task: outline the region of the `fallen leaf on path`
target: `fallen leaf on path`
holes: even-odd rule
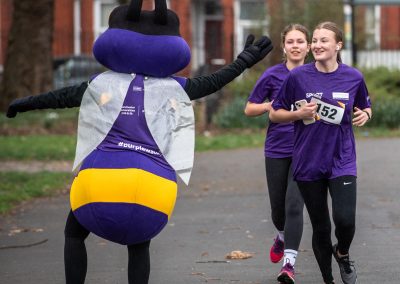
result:
[[[41,228],[34,228],[30,230],[32,231],[30,232],[41,232],[45,231]]]
[[[28,231],[25,229],[13,229],[9,231],[8,235],[11,236],[24,232]]]
[[[41,232],[45,231],[41,228],[14,228],[16,229],[11,229],[8,234],[8,236],[14,236],[14,235],[26,232],[31,232],[38,233],[36,232]]]
[[[201,257],[209,256],[209,253],[207,252],[203,252],[201,255]]]
[[[252,258],[254,255],[254,253],[239,251],[241,250],[236,250],[231,252],[224,257],[227,259],[245,259]]]

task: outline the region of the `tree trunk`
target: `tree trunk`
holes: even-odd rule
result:
[[[343,0],[321,0],[315,1],[299,0],[295,1],[289,0],[269,0],[268,4],[270,19],[270,26],[269,31],[271,39],[274,44],[274,48],[268,57],[273,65],[283,61],[283,51],[281,47],[282,43],[281,38],[281,33],[285,26],[291,23],[298,23],[303,25],[309,29],[311,38],[314,27],[319,23],[323,21],[332,21],[341,26],[344,21],[343,4]],[[309,54],[309,58],[313,57],[311,51]]]
[[[14,9],[12,23],[8,43],[5,61],[3,79],[0,90],[0,110],[6,110],[9,103],[15,98],[38,94],[38,93],[50,90],[52,87],[52,43],[54,24],[54,0],[14,0]]]

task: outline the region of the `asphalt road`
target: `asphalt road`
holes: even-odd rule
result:
[[[264,170],[264,161],[262,149],[240,149],[196,154],[195,165],[190,187],[180,186],[180,192],[173,216],[166,228],[151,243],[151,284],[184,284],[193,283],[238,284],[262,284],[277,283],[276,276],[282,264],[271,264],[268,259],[268,251],[276,232],[271,222]],[[358,169],[357,230],[350,253],[355,261],[361,284],[400,283],[400,208],[398,204],[400,197],[400,139],[363,139],[357,141]],[[23,205],[13,215],[0,218],[0,284],[23,284],[30,283],[53,284],[64,283],[63,258],[63,230],[69,208],[67,194],[60,196],[36,200]],[[127,283],[127,253],[126,248],[91,235],[87,240],[88,256],[88,270],[86,283]],[[311,247],[311,225],[305,211],[305,227],[296,266],[296,283],[306,284],[323,283]],[[228,260],[224,257],[234,249],[254,253],[252,258],[240,260]],[[337,266],[333,260],[334,276],[338,284],[340,278]]]

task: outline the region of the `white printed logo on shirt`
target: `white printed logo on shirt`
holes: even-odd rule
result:
[[[334,124],[340,124],[342,120],[344,113],[345,109],[345,105],[341,104],[337,106],[327,103],[315,98],[311,98],[311,102],[315,102],[317,105],[317,113],[319,116],[321,120]]]
[[[323,92],[309,92],[307,93],[306,94],[306,98],[310,98],[311,97],[319,99],[321,99],[323,95]]]
[[[332,95],[333,99],[338,99],[349,100],[349,93],[343,92],[332,92]]]
[[[134,115],[134,114],[136,111],[136,107],[134,106],[124,106],[126,105],[122,106],[121,113],[120,111],[121,115]]]

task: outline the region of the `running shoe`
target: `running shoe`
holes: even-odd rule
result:
[[[337,251],[337,245],[336,243],[333,247],[333,254],[336,261],[338,262],[341,276],[341,278],[344,284],[355,284],[357,281],[357,277],[356,270],[354,265],[354,261],[351,261],[348,255],[347,256],[339,257]]]
[[[278,236],[275,239],[273,244],[270,250],[270,258],[271,262],[276,263],[280,262],[284,255],[284,242],[279,239]]]
[[[277,280],[281,283],[290,284],[294,284],[295,282],[295,278],[294,274],[295,274],[294,268],[290,263],[286,263],[282,268],[279,274],[278,275]]]

